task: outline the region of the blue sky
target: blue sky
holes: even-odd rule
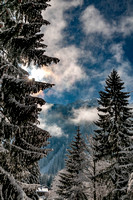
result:
[[[52,65],[49,67],[44,67],[38,70],[32,70],[31,75],[36,78],[36,80],[55,83],[55,87],[45,92],[39,94],[44,96],[45,100],[50,103],[61,103],[66,104],[83,98],[84,100],[98,97],[98,92],[104,88],[105,80],[114,67],[117,70],[122,79],[125,83],[126,91],[132,91],[133,89],[132,79],[133,71],[133,11],[133,0],[66,0],[50,0],[51,7],[47,8],[43,13],[44,18],[50,21],[51,25],[42,27],[42,32],[44,32],[44,43],[48,45],[46,52],[47,55],[57,57],[60,59],[60,63],[56,65]],[[132,101],[132,92],[131,97],[130,101]]]

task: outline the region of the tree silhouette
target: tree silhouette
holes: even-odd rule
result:
[[[35,65],[39,67],[53,63],[56,63],[60,60],[48,56],[44,54],[46,45],[43,42],[43,34],[39,33],[41,26],[49,24],[50,23],[42,18],[42,10],[45,10],[49,5],[46,3],[50,0],[5,0],[0,2],[0,91],[0,147],[0,199],[7,200],[34,199],[38,199],[35,192],[39,182],[39,177],[38,160],[47,155],[48,149],[44,148],[47,144],[47,141],[50,135],[47,131],[41,129],[37,126],[38,122],[38,115],[42,109],[39,106],[45,105],[45,101],[39,97],[35,97],[31,94],[37,93],[41,90],[44,90],[53,86],[54,84],[38,82],[33,79],[31,80],[28,79],[28,73],[22,68],[22,64],[30,67],[30,65]]]
[[[132,118],[131,108],[129,108],[128,97],[129,99],[129,93],[121,91],[124,89],[124,84],[120,78],[116,70],[113,70],[111,74],[106,81],[105,91],[101,91],[100,94],[99,105],[98,109],[99,113],[99,120],[95,123],[98,127],[95,134],[94,139],[96,141],[96,145],[94,146],[95,154],[95,158],[98,160],[106,160],[110,161],[110,165],[101,172],[100,178],[107,183],[111,180],[113,184],[112,191],[108,195],[107,199],[112,198],[110,199],[119,200],[126,195],[127,190],[127,186],[129,175],[132,171],[133,163],[133,155],[132,157],[133,150],[132,146],[133,142],[132,138],[133,134],[131,116]]]

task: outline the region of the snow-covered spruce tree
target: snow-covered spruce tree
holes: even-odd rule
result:
[[[86,179],[87,195],[89,200],[102,200],[104,196],[110,192],[111,185],[111,181],[109,182],[110,186],[109,189],[107,186],[103,181],[102,179],[98,179],[100,178],[96,176],[100,175],[99,174],[104,168],[109,166],[111,164],[106,160],[97,160],[95,156],[94,146],[96,145],[96,141],[93,139],[93,135],[91,135],[87,136],[87,141],[86,145],[87,163],[87,167],[85,171]]]
[[[58,186],[60,183],[61,176],[60,178],[60,173],[66,173],[66,171],[67,170],[64,169],[60,170],[54,178],[52,182],[51,188],[49,192],[48,200],[54,200],[52,199],[56,200],[63,199],[60,197],[59,196],[57,193]]]
[[[120,78],[116,70],[113,70],[111,74],[106,81],[105,91],[101,91],[100,94],[99,105],[98,109],[99,113],[99,120],[95,123],[99,127],[94,136],[94,140],[96,141],[96,145],[94,147],[95,157],[97,161],[102,160],[106,160],[111,163],[109,166],[104,168],[99,174],[99,178],[108,185],[111,180],[113,185],[112,189],[104,199],[119,200],[126,199],[126,196],[129,176],[133,169],[133,146],[132,148],[133,143],[132,138],[133,134],[133,130],[132,128],[133,124],[131,119],[132,115],[131,110],[128,103],[129,93],[121,91],[125,88],[123,86],[124,84]]]
[[[85,143],[81,135],[79,128],[77,130],[77,135],[76,133],[75,139],[71,144],[69,149],[68,150],[67,158],[65,162],[66,165],[65,172],[60,173],[60,181],[59,179],[60,184],[58,185],[57,192],[58,196],[59,194],[59,199],[74,200],[87,200],[86,191],[86,189],[84,183],[84,172],[86,160],[85,159]]]
[[[38,120],[38,115],[41,110],[40,106],[45,105],[45,100],[31,95],[47,88],[51,88],[53,84],[38,82],[33,79],[29,81],[27,72],[21,68],[22,64],[29,66],[32,64],[36,65],[37,67],[46,66],[53,62],[56,63],[60,60],[56,58],[49,57],[44,54],[46,45],[44,45],[42,40],[43,34],[39,33],[41,26],[49,24],[41,15],[42,11],[48,7],[47,0],[4,0],[0,2],[0,199],[5,200],[15,200],[34,199],[38,199],[35,193],[37,185],[39,182],[39,177],[38,160],[47,155],[47,148],[41,148],[46,146],[48,142],[47,141],[50,135],[47,131],[41,129],[37,126]]]
[[[87,137],[88,142],[86,146],[87,154],[88,155],[87,158],[88,159],[87,162],[88,163],[87,167],[86,172],[88,183],[88,193],[89,199],[97,200],[95,199],[97,199],[96,188],[97,188],[96,183],[97,185],[96,180],[96,165],[95,156],[94,158],[93,153],[94,155],[92,146],[93,144],[93,139],[90,135],[90,137]]]

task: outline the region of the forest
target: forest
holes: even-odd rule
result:
[[[44,91],[53,87],[54,83],[41,82],[35,80],[35,78],[29,78],[29,74],[27,70],[34,66],[40,68],[44,66],[48,67],[52,64],[58,64],[60,58],[52,57],[45,54],[47,45],[44,44],[44,33],[41,32],[41,27],[50,25],[50,22],[44,19],[41,13],[49,7],[49,0],[5,0],[0,2],[0,200],[40,200],[36,192],[40,184],[40,172],[38,163],[40,159],[46,157],[51,150],[47,147],[51,136],[49,132],[39,127],[39,118],[42,108],[46,103],[44,99],[34,94],[38,94],[40,90]],[[58,172],[53,181],[51,190],[47,199],[52,200],[133,200],[133,182],[132,178],[133,164],[133,128],[132,109],[129,104],[130,92],[126,92],[124,83],[115,67],[105,80],[104,89],[99,92],[98,107],[98,119],[95,123],[96,127],[94,133],[83,138],[79,125],[73,140],[67,150],[64,169]]]

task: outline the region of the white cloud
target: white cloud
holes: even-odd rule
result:
[[[124,87],[125,86],[127,91],[130,92],[132,89],[133,91],[132,81],[133,79],[131,73],[130,75],[130,70],[131,70],[130,66],[128,62],[124,62],[126,63],[123,63],[123,65],[119,66],[117,70],[121,78],[124,83]]]
[[[132,89],[132,73],[130,73],[132,67],[131,66],[130,62],[128,60],[124,59],[124,57],[123,44],[121,43],[117,44],[113,44],[110,48],[110,52],[114,55],[113,56],[117,63],[117,67],[116,68],[123,82],[124,82],[127,89],[128,90]]]
[[[127,89],[128,90],[132,90],[132,80],[131,65],[129,61],[125,58],[125,53],[123,49],[123,43],[116,43],[118,44],[112,43],[109,48],[109,49],[106,50],[105,47],[104,42],[107,44],[105,40],[101,43],[99,45],[99,38],[94,35],[95,33],[101,35],[106,39],[111,39],[116,36],[114,35],[116,34],[120,34],[124,37],[128,36],[133,33],[133,16],[125,16],[121,17],[118,21],[112,21],[112,23],[106,20],[104,16],[99,10],[94,7],[94,5],[89,5],[83,12],[80,19],[82,23],[83,27],[82,27],[85,33],[88,38],[89,44],[90,42],[92,46],[93,44],[96,50],[96,48],[101,49],[101,51],[109,51],[113,55],[104,61],[101,60],[102,64],[102,70],[104,71],[99,70],[95,70],[91,71],[93,78],[98,78],[99,82],[102,86],[105,85],[105,80],[110,73],[113,69],[114,68],[116,69],[124,82]],[[98,54],[98,59],[102,58],[102,56]],[[99,62],[98,60],[97,63]]]
[[[109,38],[113,37],[114,33],[120,33],[124,36],[128,35],[133,32],[133,16],[127,16],[122,18],[117,22],[109,23],[100,12],[99,10],[92,5],[87,7],[83,12],[81,17],[81,21],[83,25],[83,28],[88,38],[89,43],[94,46],[92,53],[89,49],[89,44],[86,49],[85,44],[82,44],[80,49],[73,45],[66,45],[67,37],[65,34],[64,30],[67,29],[69,18],[70,16],[66,15],[66,11],[74,8],[78,6],[82,6],[83,2],[82,0],[64,1],[66,0],[51,0],[50,2],[51,6],[47,10],[43,12],[43,15],[46,20],[50,21],[51,25],[46,27],[45,25],[42,29],[42,32],[44,32],[44,43],[48,45],[46,51],[46,55],[58,57],[61,61],[56,65],[54,65],[37,70],[31,70],[31,75],[36,78],[36,80],[48,82],[55,84],[54,90],[48,90],[50,95],[52,91],[52,94],[60,96],[63,93],[61,92],[73,90],[77,82],[81,81],[87,81],[87,83],[94,79],[101,82],[101,83],[105,84],[105,80],[107,76],[114,67],[116,67],[111,64],[117,63],[117,67],[118,71],[122,76],[123,80],[128,82],[127,85],[131,84],[131,78],[126,69],[126,65],[129,70],[131,64],[123,59],[123,49],[122,44],[113,44],[110,49],[113,56],[108,59],[103,65],[103,71],[101,74],[99,69],[90,70],[92,71],[87,75],[83,67],[79,62],[80,57],[84,61],[93,63],[100,63],[101,55],[98,55],[93,52],[96,48],[96,46],[102,50],[100,51],[105,51],[105,47],[104,44],[98,43],[98,38],[97,41],[93,33],[98,33],[103,35],[104,37]],[[93,94],[95,88],[91,88],[90,92]],[[88,37],[89,33],[91,35]]]
[[[76,124],[78,124],[86,122],[93,122],[97,120],[98,120],[98,113],[97,108],[81,108],[77,109],[74,109],[73,112],[73,118],[70,119],[70,121]]]
[[[51,136],[60,137],[64,135],[63,131],[62,131],[61,127],[60,127],[56,124],[54,123],[48,124],[46,118],[48,111],[53,105],[54,104],[47,104],[47,103],[43,106],[42,107],[41,117],[39,117],[39,121],[40,121],[39,127],[49,132]]]
[[[126,16],[128,17],[123,17],[120,23],[119,32],[123,33],[124,37],[125,36],[129,35],[133,33],[133,16]]]
[[[81,6],[83,2],[82,0],[65,1],[63,0],[52,0],[50,1],[51,7],[47,8],[48,9],[43,12],[43,17],[51,23],[48,27],[44,26],[42,28],[42,32],[44,32],[44,42],[48,45],[47,50],[48,53],[50,53],[50,56],[57,56],[55,55],[62,47],[63,49],[65,45],[65,41],[68,39],[65,36],[64,29],[67,28],[68,23],[67,22],[68,18],[66,18],[65,11],[66,11],[73,8],[74,7]],[[69,53],[71,54],[70,50]],[[76,47],[75,48],[76,50]]]
[[[73,88],[74,88],[76,82],[87,78],[87,77],[84,71],[80,65],[78,63],[78,59],[80,55],[80,51],[74,46],[69,46],[58,50],[55,55],[61,59],[60,64],[49,67],[50,73],[45,77],[49,80],[52,80],[53,83],[55,83],[55,89],[58,93],[58,94],[64,91],[65,90],[69,91],[70,90]]]
[[[84,30],[86,34],[95,33],[100,33],[106,36],[110,36],[112,34],[113,30],[112,28],[111,30],[111,25],[108,23],[106,21],[102,15],[101,15],[100,11],[96,9],[93,5],[89,6],[88,6],[82,14],[81,18],[81,22],[82,21],[84,26],[83,27]]]
[[[123,54],[124,56],[123,48],[123,44],[121,43],[117,43],[119,44],[114,44],[110,47],[110,51],[113,55],[113,56],[117,63],[119,63],[123,62]]]
[[[53,54],[55,51],[56,53],[55,49],[57,49],[63,45],[63,40],[68,38],[64,38],[64,28],[68,27],[67,26],[67,20],[65,15],[65,11],[69,10],[67,9],[72,9],[73,7],[77,7],[82,5],[83,4],[83,0],[74,0],[67,2],[69,1],[61,0],[52,0],[50,1],[51,7],[44,11],[43,14],[44,18],[48,20],[51,24],[51,25],[45,28],[45,25],[44,27],[41,31],[45,33],[45,41],[48,45],[48,49],[51,54],[51,50]]]
[[[51,82],[55,84],[55,89],[56,93],[60,94],[65,90],[70,91],[73,87],[74,89],[75,84],[77,81],[81,81],[87,77],[82,67],[83,66],[80,66],[78,62],[80,57],[82,57],[80,49],[73,45],[65,45],[65,42],[67,39],[66,35],[65,37],[64,29],[67,28],[67,19],[65,13],[68,9],[72,9],[74,7],[81,6],[83,2],[82,0],[75,0],[68,2],[69,1],[55,0],[51,0],[50,5],[51,3],[51,7],[47,9],[47,10],[43,12],[43,15],[46,20],[50,21],[51,25],[46,27],[41,28],[43,33],[44,31],[44,41],[48,46],[46,54],[52,56],[60,58],[60,62],[56,65],[49,66],[48,68],[44,67],[42,70],[42,73],[40,77],[41,79],[42,80]]]
[[[63,136],[63,132],[61,128],[62,127],[60,127],[56,124],[50,124],[52,125],[47,124],[45,120],[40,118],[40,120],[39,118],[40,123],[39,127],[49,132],[51,136],[58,137],[59,137]]]
[[[41,113],[44,115],[48,113],[49,109],[52,109],[50,108],[54,105],[52,104],[46,103],[45,105],[41,107],[42,109]]]
[[[62,48],[55,53],[55,56],[60,58],[60,60],[61,60],[59,64],[46,67],[45,66],[39,69],[35,68],[36,67],[30,68],[30,75],[38,81],[43,81],[48,82],[56,84],[55,85],[54,89],[56,93],[61,94],[64,90],[68,91],[73,89],[75,87],[75,83],[78,81],[81,81],[87,79],[87,76],[83,68],[78,64],[78,60],[80,56],[80,50],[73,45],[74,46],[70,46]]]
[[[114,68],[115,69],[116,69],[121,78],[124,83],[124,87],[125,86],[127,91],[129,91],[133,90],[132,83],[132,72],[131,74],[132,68],[130,63],[127,59],[126,60],[124,56],[123,43],[116,43],[118,44],[113,43],[109,48],[112,55],[112,56],[103,63],[104,68],[102,73],[101,74],[101,78],[100,84],[103,86],[105,86],[105,80]]]
[[[125,16],[121,18],[118,22],[114,20],[112,24],[107,21],[106,20],[102,14],[101,14],[99,10],[94,7],[94,5],[90,5],[92,6],[88,6],[83,12],[81,16],[81,21],[83,24],[83,28],[84,32],[88,35],[88,34],[97,33],[101,34],[104,36],[108,37],[112,37],[114,33],[119,33],[123,35],[124,36],[131,35],[129,34],[133,33],[133,16]]]

